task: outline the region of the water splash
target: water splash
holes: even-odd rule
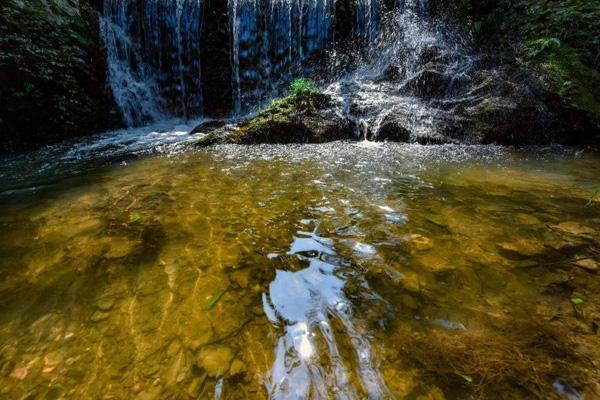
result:
[[[376,139],[386,121],[393,119],[412,136],[406,139],[413,141],[417,138],[427,138],[432,141],[443,136],[443,125],[440,121],[444,112],[439,106],[446,96],[451,96],[453,86],[469,73],[473,65],[473,58],[458,39],[439,21],[434,21],[429,17],[427,1],[423,0],[400,0],[394,10],[385,14],[383,19],[378,20],[377,35],[371,38],[364,57],[356,62],[357,67],[327,87],[326,92],[336,99],[343,114],[355,124],[357,139]]]

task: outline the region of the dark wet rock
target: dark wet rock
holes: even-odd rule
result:
[[[320,143],[353,138],[354,131],[350,122],[338,116],[333,106],[330,96],[318,93],[310,93],[301,95],[293,95],[277,101],[253,118],[237,126],[227,126],[214,130],[195,144],[201,146],[223,143],[254,144],[261,143]]]
[[[423,144],[440,144],[454,142],[452,138],[444,135],[438,131],[437,127],[442,125],[443,121],[433,118],[434,122],[422,121],[420,116],[405,108],[396,107],[384,117],[377,132],[368,136],[369,139],[377,141],[384,141],[407,142]]]
[[[202,123],[193,129],[189,134],[203,133],[207,134],[215,131],[220,128],[222,128],[226,125],[226,121],[222,120],[211,120]]]
[[[388,115],[384,120],[381,125],[374,139],[378,141],[386,141],[409,142],[411,138],[411,131],[407,128],[405,126],[400,119],[395,116]]]
[[[575,110],[568,111],[563,104],[542,86],[533,74],[524,72],[512,67],[502,67],[494,69],[476,71],[471,79],[464,78],[453,91],[453,98],[437,102],[440,107],[449,113],[446,125],[448,135],[467,141],[478,143],[492,143],[506,145],[529,145],[555,143],[566,144],[588,143],[592,141],[593,128],[586,124]]]
[[[389,65],[383,72],[379,77],[377,77],[375,81],[379,83],[384,82],[397,82],[405,78],[405,72],[400,66],[394,65]]]
[[[430,99],[437,96],[438,97],[443,95],[449,84],[451,78],[447,75],[434,69],[423,69],[413,76],[409,78],[403,86],[402,91],[416,96],[423,99]]]

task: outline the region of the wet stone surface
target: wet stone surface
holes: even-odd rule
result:
[[[430,399],[499,398],[583,398],[598,398],[600,301],[600,212],[597,204],[586,206],[597,184],[600,156],[591,152],[530,149],[522,152],[495,147],[333,143],[325,145],[283,146],[218,146],[209,150],[143,158],[104,165],[86,173],[65,175],[30,193],[0,187],[0,225],[4,234],[0,238],[0,396],[7,399],[184,399],[191,398],[255,399],[268,398]]]

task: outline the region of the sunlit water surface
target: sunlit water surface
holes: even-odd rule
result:
[[[535,319],[569,332],[575,348],[591,364],[572,364],[598,376],[599,283],[597,274],[600,227],[599,204],[589,200],[600,179],[600,157],[592,152],[557,149],[512,150],[501,147],[333,144],[278,146],[226,146],[204,151],[193,151],[87,160],[81,147],[75,155],[55,150],[3,161],[0,209],[0,399],[172,399],[205,398],[242,399],[362,398],[458,399],[484,393],[486,398],[531,398],[531,388],[518,377],[498,378],[493,397],[473,388],[489,375],[471,366],[445,362],[445,335],[482,352],[479,356],[485,366],[489,344],[506,335],[514,321]],[[544,376],[538,395],[597,399],[593,379],[578,383],[567,376]],[[483,337],[485,346],[472,338]]]

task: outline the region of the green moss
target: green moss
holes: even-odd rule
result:
[[[594,124],[600,125],[600,100],[597,91],[600,84],[600,80],[596,71],[584,64],[576,50],[568,46],[563,45],[559,47],[553,45],[536,52],[529,62],[532,68],[539,72],[548,90],[557,94],[570,105],[588,114]],[[539,39],[532,43],[540,43]]]
[[[252,119],[246,124],[242,126],[242,130],[259,130],[269,124],[276,122],[288,122],[292,117],[303,114],[310,114],[317,108],[322,101],[322,95],[311,80],[304,78],[294,80],[290,86],[290,93],[287,97],[273,100],[269,106]]]
[[[290,88],[294,96],[303,96],[318,93],[318,91],[313,81],[309,79],[305,78],[299,78],[292,82]]]

